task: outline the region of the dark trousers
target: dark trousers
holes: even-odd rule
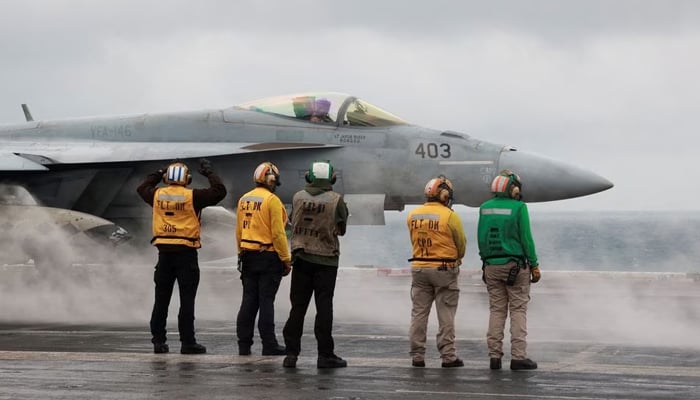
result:
[[[160,252],[154,274],[155,290],[155,300],[150,322],[153,343],[166,343],[166,325],[169,306],[175,282],[177,279],[180,299],[180,308],[178,316],[178,328],[180,336],[180,341],[184,344],[195,344],[194,322],[195,298],[200,279],[197,250],[193,249],[176,252]]]
[[[259,312],[258,323],[258,329],[264,349],[278,346],[275,330],[274,317],[274,305],[275,297],[281,282],[284,267],[276,252],[263,251],[261,252],[245,252],[241,255],[242,267],[241,277],[243,288],[243,292],[241,304],[237,317],[237,334],[239,347],[243,348],[250,347],[253,343],[254,329],[256,316]]]
[[[338,268],[333,266],[321,265],[299,259],[294,262],[290,292],[291,307],[290,314],[283,331],[284,339],[288,354],[298,355],[300,351],[304,319],[313,293],[317,312],[315,319],[314,331],[317,342],[319,356],[332,356],[334,352],[334,342],[332,336],[333,308],[333,298]]]

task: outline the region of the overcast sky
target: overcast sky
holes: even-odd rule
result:
[[[0,16],[0,122],[23,122],[20,103],[28,102],[35,119],[220,108],[267,96],[317,90],[341,91],[357,95],[415,124],[464,132],[476,137],[579,165],[613,181],[613,190],[579,199],[533,206],[537,209],[594,210],[700,210],[700,186],[694,183],[700,112],[700,1],[652,1],[509,1],[251,0],[247,1],[181,0],[2,0]]]

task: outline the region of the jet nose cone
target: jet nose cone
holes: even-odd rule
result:
[[[596,174],[568,164],[532,154],[509,150],[504,150],[501,154],[499,161],[499,170],[509,169],[519,175],[522,181],[523,199],[528,202],[540,202],[567,199],[597,193],[612,188],[614,183]]]

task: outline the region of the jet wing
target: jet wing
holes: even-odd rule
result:
[[[341,146],[313,143],[300,143],[278,142],[252,143],[248,142],[238,143],[222,142],[218,143],[186,142],[130,142],[126,143],[88,142],[77,142],[67,143],[63,142],[59,144],[38,145],[34,143],[29,146],[13,146],[12,153],[0,153],[0,170],[11,171],[38,171],[48,169],[43,165],[66,164],[82,164],[120,162],[134,162],[209,157],[267,151],[339,147]]]
[[[0,171],[47,171],[48,168],[36,162],[13,153],[0,153]]]

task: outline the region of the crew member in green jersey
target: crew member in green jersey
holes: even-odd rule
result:
[[[510,368],[514,370],[529,370],[537,368],[537,363],[528,358],[526,338],[527,334],[527,306],[530,299],[530,284],[539,281],[540,277],[539,265],[531,232],[527,205],[521,201],[522,184],[519,176],[508,170],[504,170],[492,182],[491,191],[495,196],[481,205],[477,232],[479,253],[483,263],[483,276],[489,295],[490,313],[487,340],[491,369],[501,369],[501,362],[505,323],[510,311],[511,355]]]

